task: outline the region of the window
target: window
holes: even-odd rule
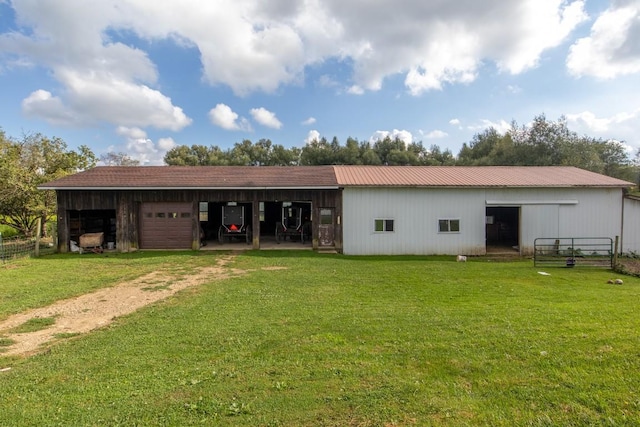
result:
[[[321,209],[320,210],[320,224],[323,225],[333,225],[333,209],[323,208]]]
[[[208,202],[199,202],[199,221],[202,222],[207,222],[208,220]]]
[[[440,219],[438,222],[439,232],[444,233],[456,233],[460,231],[460,219]]]
[[[392,219],[374,219],[374,231],[377,232],[393,232],[394,230],[394,220]]]

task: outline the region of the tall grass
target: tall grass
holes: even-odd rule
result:
[[[636,314],[640,279],[624,277],[624,286],[608,285],[613,272],[557,268],[541,276],[529,261],[498,263],[479,260],[460,264],[444,258],[404,257],[350,257],[288,252],[249,252],[236,258],[231,267],[246,271],[243,276],[219,281],[212,277],[209,283],[120,319],[108,328],[55,345],[50,352],[26,359],[0,358],[0,365],[13,368],[0,374],[0,410],[7,425],[324,425],[329,426],[428,425],[636,425],[640,419],[640,361],[638,357],[640,317]],[[173,253],[148,259],[141,255],[110,259],[96,257],[56,257],[30,260],[21,266],[22,274],[46,262],[53,271],[93,270],[102,279],[84,289],[104,286],[152,268],[172,268],[192,262],[194,267],[215,262],[216,254]],[[51,299],[44,280],[33,285],[33,292],[48,294],[38,301]],[[8,273],[18,282],[22,276],[14,270],[0,270],[2,288]],[[19,304],[5,304],[0,313],[17,310]],[[130,264],[136,266],[116,274],[111,269]]]

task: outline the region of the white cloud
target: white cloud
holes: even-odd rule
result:
[[[332,88],[338,87],[341,85],[338,81],[327,75],[323,75],[318,79],[318,83],[321,87]]]
[[[282,127],[282,123],[277,119],[276,114],[262,107],[258,108],[250,109],[250,113],[255,121],[264,126],[275,129],[279,129]]]
[[[347,93],[354,95],[362,95],[366,92],[365,91],[361,86],[357,85],[354,85],[348,88],[347,89]]]
[[[364,0],[308,0],[304,2],[244,0],[185,0],[181,2],[170,0],[112,0],[41,2],[29,0],[12,3],[21,26],[19,31],[0,34],[0,53],[11,56],[12,61],[25,60],[49,68],[62,87],[59,97],[66,107],[86,118],[124,124],[177,130],[191,122],[157,87],[158,71],[146,52],[117,41],[114,35],[130,33],[149,41],[170,40],[178,45],[198,48],[200,55],[204,80],[212,85],[225,85],[241,96],[255,91],[273,92],[283,85],[298,84],[303,81],[305,68],[333,59],[347,64],[353,73],[346,80],[323,76],[320,84],[342,87],[350,94],[361,94],[367,90],[379,90],[387,76],[403,75],[409,93],[416,95],[451,84],[468,83],[476,78],[480,64],[494,62],[501,70],[516,74],[536,66],[544,51],[560,45],[577,25],[586,19],[583,0],[537,0],[464,2],[403,1],[401,8],[395,0],[378,0],[374,7]],[[80,87],[85,85],[92,89],[92,95],[106,95],[106,99],[95,99],[90,106]],[[84,114],[87,106],[94,107]]]
[[[162,138],[158,139],[157,145],[159,149],[165,152],[170,150],[177,146],[176,142],[170,137],[166,138]]]
[[[143,130],[139,128],[131,128],[123,126],[116,127],[116,133],[121,136],[123,136],[129,139],[147,139],[147,133]]]
[[[425,133],[425,138],[428,139],[438,139],[445,138],[450,135],[446,132],[439,130],[434,130],[430,132],[426,134]]]
[[[492,120],[482,119],[479,124],[467,127],[467,129],[474,131],[481,131],[486,129],[493,128],[500,133],[503,134],[507,133],[511,128],[511,124],[503,120],[496,122],[490,121]]]
[[[636,0],[621,2],[612,2],[612,6],[600,15],[593,25],[589,37],[581,38],[571,47],[567,62],[567,66],[570,72],[577,76],[587,75],[605,79],[609,79],[621,75],[636,73],[640,72],[640,45],[638,41],[640,37],[640,1]]]
[[[38,117],[42,118],[49,123],[56,125],[71,126],[78,123],[78,119],[74,112],[66,107],[63,102],[59,97],[54,97],[50,92],[43,90],[38,90],[33,92],[26,98],[22,102],[22,110],[25,115],[29,117]]]
[[[305,138],[304,143],[305,141],[305,145],[307,145],[314,141],[318,141],[322,138],[321,137],[320,133],[316,130],[310,130],[308,133],[307,138]]]
[[[103,121],[128,126],[153,127],[159,129],[178,131],[191,124],[192,120],[185,115],[182,109],[173,105],[170,99],[158,91],[144,85],[125,80],[118,79],[106,72],[94,72],[89,75],[71,69],[61,68],[57,71],[58,78],[66,87],[66,99],[68,107],[80,117],[97,121]]]
[[[124,138],[124,142],[119,145],[113,145],[108,148],[108,151],[124,152],[132,158],[139,161],[141,165],[145,166],[158,165],[163,165],[165,153],[176,145],[172,138],[160,138],[156,144],[149,138],[144,130],[136,127],[130,127],[120,126],[116,129],[116,133]]]
[[[374,132],[374,134],[370,137],[369,141],[372,143],[382,140],[388,137],[394,140],[397,138],[404,142],[405,144],[409,144],[413,142],[413,138],[412,134],[408,131],[404,130],[399,130],[395,129],[392,131],[383,131],[379,130]]]
[[[461,123],[459,119],[455,118],[449,121],[449,124],[455,126],[459,126]]]
[[[316,123],[316,119],[313,117],[309,117],[308,119],[304,120],[301,124],[306,126],[307,125],[311,125]]]
[[[0,54],[10,57],[12,63],[27,62],[47,68],[60,86],[55,97],[30,96],[22,102],[26,113],[50,122],[78,126],[90,126],[103,122],[129,126],[154,127],[159,129],[180,130],[192,122],[180,108],[172,104],[171,99],[152,87],[157,81],[157,70],[144,51],[111,40],[104,33],[109,28],[123,28],[124,22],[128,19],[121,9],[108,2],[87,1],[75,4],[64,2],[50,3],[23,1],[12,3],[24,33],[10,32],[0,34]],[[47,89],[41,89],[40,94],[49,93]]]
[[[219,103],[214,108],[209,111],[209,118],[213,124],[227,130],[240,131],[238,130],[247,131],[251,131],[251,126],[246,118],[241,117],[225,104]]]
[[[598,117],[595,113],[588,111],[575,114],[567,114],[566,117],[571,129],[580,134],[586,134],[606,139],[615,138],[613,139],[624,141],[636,150],[640,147],[640,138],[638,138],[638,123],[640,120],[640,109],[629,112],[620,112],[607,117]]]

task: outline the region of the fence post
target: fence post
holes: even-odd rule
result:
[[[0,231],[0,259],[2,259],[2,263],[6,262],[5,261],[4,258],[4,248],[3,243],[2,234]]]
[[[35,257],[39,257],[40,253],[40,249],[41,231],[41,218],[37,218],[36,230],[35,251]]]
[[[615,244],[613,256],[613,265],[610,267],[615,268],[616,268],[618,264],[618,252],[619,240],[619,236],[616,235],[615,238]]]

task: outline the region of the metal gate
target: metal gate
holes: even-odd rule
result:
[[[581,266],[607,268],[614,268],[614,248],[613,239],[602,237],[586,237],[582,238],[538,238],[534,240],[534,266],[561,266],[568,267]]]

